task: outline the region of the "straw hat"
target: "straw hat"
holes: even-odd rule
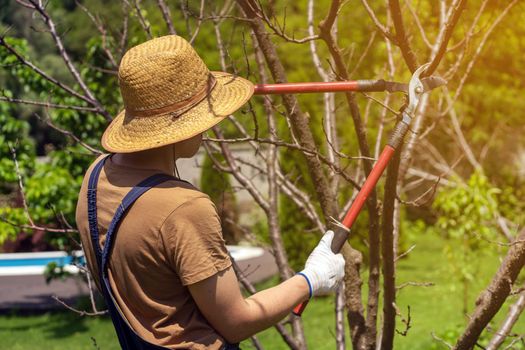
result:
[[[170,35],[151,40],[130,49],[123,57],[119,69],[119,83],[125,109],[109,124],[102,137],[102,145],[107,151],[123,153],[134,152],[158,147],[188,139],[207,130],[241,107],[253,94],[253,84],[247,80],[224,72],[210,72],[202,60],[187,41],[177,35]]]

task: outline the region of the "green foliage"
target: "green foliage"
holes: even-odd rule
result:
[[[434,202],[434,207],[441,214],[436,223],[447,239],[444,249],[444,253],[450,265],[451,271],[462,279],[463,289],[464,310],[466,310],[470,284],[477,278],[479,270],[478,256],[488,249],[494,249],[494,245],[490,245],[490,241],[496,238],[497,232],[492,223],[498,212],[498,204],[496,195],[500,193],[500,190],[492,186],[485,175],[476,170],[465,184],[457,180],[454,187],[446,188],[440,191]]]
[[[202,166],[200,182],[200,189],[210,197],[214,203],[221,203],[224,199],[224,192],[233,192],[229,175],[216,169],[212,160],[208,154],[206,154],[203,161]],[[223,162],[223,157],[219,154],[214,154],[214,156],[219,162]]]
[[[10,206],[6,206],[4,207],[0,207],[0,244],[9,239],[14,239],[20,230],[18,226],[26,223],[27,219],[24,212],[22,208],[14,208]]]
[[[0,138],[0,166],[1,191],[9,193],[18,187],[18,178],[10,146],[15,150],[21,176],[25,186],[25,193],[32,219],[39,224],[54,226],[60,226],[62,216],[70,223],[74,224],[75,211],[77,196],[84,172],[93,160],[85,149],[60,135],[55,145],[59,150],[48,149],[48,154],[40,162],[35,162],[36,151],[34,139],[29,135],[30,123],[24,119],[14,117],[26,108],[4,103],[0,103],[0,127],[2,131]],[[12,89],[38,100],[65,105],[87,106],[85,102],[69,95],[24,65],[15,64],[16,58],[4,48],[0,48],[0,62],[7,70],[8,75],[13,78],[7,80]],[[71,131],[85,142],[97,146],[106,122],[100,115],[68,109],[55,109],[47,112],[51,121],[59,127]],[[99,74],[90,74],[90,70],[81,70],[85,80],[91,89],[98,93],[100,89],[104,96],[103,101],[112,106],[118,99],[118,91],[115,87],[114,78],[110,84],[107,77]],[[14,203],[7,203],[0,211],[5,219],[16,225],[28,224],[22,209],[9,207]],[[23,39],[6,38],[7,42],[23,55],[27,55],[30,51],[27,41]],[[19,229],[3,222],[0,233],[0,243],[15,236]],[[61,250],[71,245],[69,240],[64,234],[53,234],[50,239]],[[90,53],[88,57],[93,58],[100,45],[97,41],[88,43]],[[4,96],[13,97],[13,93],[5,88],[2,92]]]
[[[49,263],[48,263],[44,271],[44,276],[47,284],[48,284],[53,280],[59,279],[63,280],[73,275],[70,274],[72,273],[67,272],[64,268],[64,266],[60,266],[55,262],[51,262]]]
[[[281,226],[282,238],[288,257],[289,262],[291,266],[295,271],[299,271],[303,268],[307,258],[319,241],[321,234],[316,230],[312,231],[311,227],[309,223],[292,200],[285,196],[281,196],[279,203],[279,214]]]
[[[52,164],[37,164],[34,174],[26,180],[26,196],[29,203],[30,203],[32,216],[36,221],[45,223],[54,221],[54,218],[57,213],[64,213],[69,216],[69,220],[74,212],[79,186],[78,182],[73,178],[67,169],[53,166]]]
[[[435,335],[443,341],[449,344],[455,344],[459,337],[463,334],[465,327],[463,324],[452,324],[454,325],[449,325],[447,329]],[[492,336],[489,332],[483,332],[479,338],[476,344],[487,344],[490,340]],[[444,343],[436,341],[432,343],[431,350],[440,350],[445,349]]]
[[[238,244],[243,238],[243,234],[238,225],[239,213],[237,202],[230,180],[230,175],[226,173],[219,171],[214,167],[214,163],[210,156],[206,153],[201,173],[201,190],[209,195],[211,199],[216,205],[221,221],[222,230],[223,236],[227,244]],[[223,162],[223,156],[214,153],[214,159],[219,162]]]
[[[462,184],[459,179],[455,182],[456,186],[441,190],[435,200],[434,205],[441,215],[437,221],[437,225],[446,232],[446,235],[452,238],[461,238],[465,236],[472,237],[481,236],[484,238],[492,238],[497,234],[491,223],[496,216],[498,208],[497,196],[501,191],[490,184],[486,176],[477,170],[471,175],[466,184]]]
[[[29,124],[25,121],[17,119],[12,116],[13,110],[5,104],[0,103],[0,189],[0,193],[6,191],[7,184],[16,182],[18,178],[16,173],[14,160],[12,150],[15,150],[16,156],[21,174],[27,174],[33,168],[35,155],[34,148],[34,142],[28,137],[29,129]]]

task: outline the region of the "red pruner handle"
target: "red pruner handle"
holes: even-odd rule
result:
[[[297,316],[301,316],[304,310],[308,304],[309,300],[306,300],[296,306],[293,310],[292,313]]]

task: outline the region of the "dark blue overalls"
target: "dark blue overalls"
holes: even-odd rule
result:
[[[149,343],[137,334],[126,320],[118,306],[114,298],[108,276],[108,264],[119,223],[127,210],[139,197],[151,188],[161,183],[175,178],[166,174],[156,174],[147,178],[131,189],[126,195],[117,209],[107,231],[105,244],[102,250],[99,245],[99,234],[97,222],[97,195],[96,191],[99,175],[105,163],[109,156],[107,156],[96,164],[89,178],[87,195],[88,197],[88,216],[89,226],[93,249],[95,253],[99,270],[102,292],[117,334],[122,349],[129,350],[158,350],[167,348]],[[237,344],[234,345],[228,344],[223,347],[224,350],[232,350],[239,349]]]

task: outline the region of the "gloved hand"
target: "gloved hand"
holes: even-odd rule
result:
[[[312,252],[305,263],[305,269],[298,273],[306,278],[310,288],[310,297],[317,295],[324,294],[331,291],[335,291],[337,286],[344,276],[344,271],[345,261],[342,254],[334,254],[331,250],[331,244],[334,236],[334,232],[330,230],[326,232],[317,246]]]

